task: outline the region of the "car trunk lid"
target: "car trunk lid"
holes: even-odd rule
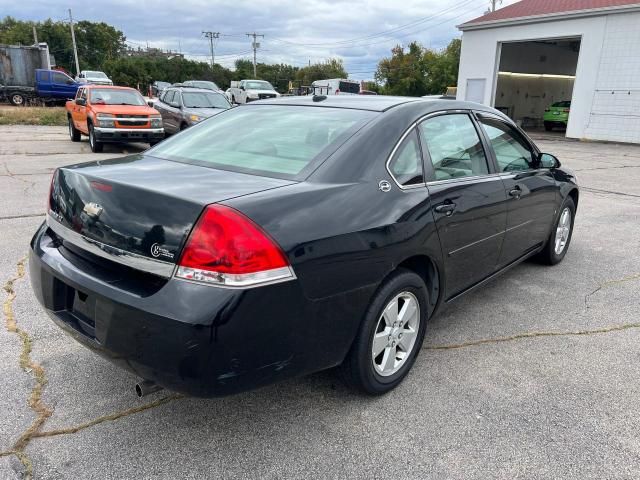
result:
[[[50,198],[50,209],[48,221],[53,230],[62,233],[66,239],[80,247],[98,248],[112,257],[115,262],[132,265],[137,263],[126,261],[132,258],[173,264],[177,261],[186,238],[206,205],[295,183],[291,181],[197,166],[159,159],[146,155],[136,155],[113,160],[92,162],[59,169],[53,179]]]

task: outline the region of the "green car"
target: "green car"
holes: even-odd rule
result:
[[[571,101],[560,101],[552,104],[550,107],[546,108],[543,116],[544,126],[546,131],[551,131],[555,127],[561,127],[566,129],[570,111]]]

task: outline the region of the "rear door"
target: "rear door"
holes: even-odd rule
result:
[[[430,116],[418,124],[424,146],[423,150],[426,155],[427,186],[442,248],[445,270],[445,300],[450,298],[492,274],[496,269],[500,255],[506,223],[506,196],[504,186],[499,175],[495,174],[477,126],[470,113],[458,111]]]
[[[500,266],[506,265],[541,245],[547,239],[556,208],[557,194],[556,182],[550,170],[542,167],[539,162],[537,151],[517,129],[497,116],[482,113],[477,115],[488,142],[491,146],[491,154],[494,156],[498,171],[503,181],[507,198],[507,226],[502,254],[499,262]]]
[[[171,133],[175,133],[177,130],[175,119],[173,102],[176,92],[175,90],[167,90],[163,96],[161,102],[161,110],[160,112],[163,118],[163,123],[165,130]]]

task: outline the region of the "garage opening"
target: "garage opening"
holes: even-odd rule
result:
[[[573,38],[549,39],[536,41],[510,42],[502,43],[496,88],[494,106],[510,117],[525,129],[565,132],[570,114],[570,109],[581,41],[580,37]]]

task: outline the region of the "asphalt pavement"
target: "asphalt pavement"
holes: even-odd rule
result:
[[[335,478],[506,479],[572,478],[579,479],[640,479],[640,254],[640,146],[569,141],[560,134],[532,133],[541,148],[560,157],[562,163],[575,171],[582,188],[572,243],[564,262],[553,268],[527,262],[449,306],[431,320],[423,349],[410,375],[400,387],[384,397],[370,398],[351,393],[331,370],[220,400],[186,398],[162,391],[140,400],[134,394],[135,377],[106,362],[62,333],[39,308],[22,265],[33,233],[42,221],[52,169],[59,166],[140,151],[146,146],[106,146],[104,154],[91,154],[86,138],[79,144],[70,142],[65,127],[4,126],[0,128],[0,278],[3,318],[0,324],[0,478],[74,479],[183,478],[278,478],[331,479]]]

